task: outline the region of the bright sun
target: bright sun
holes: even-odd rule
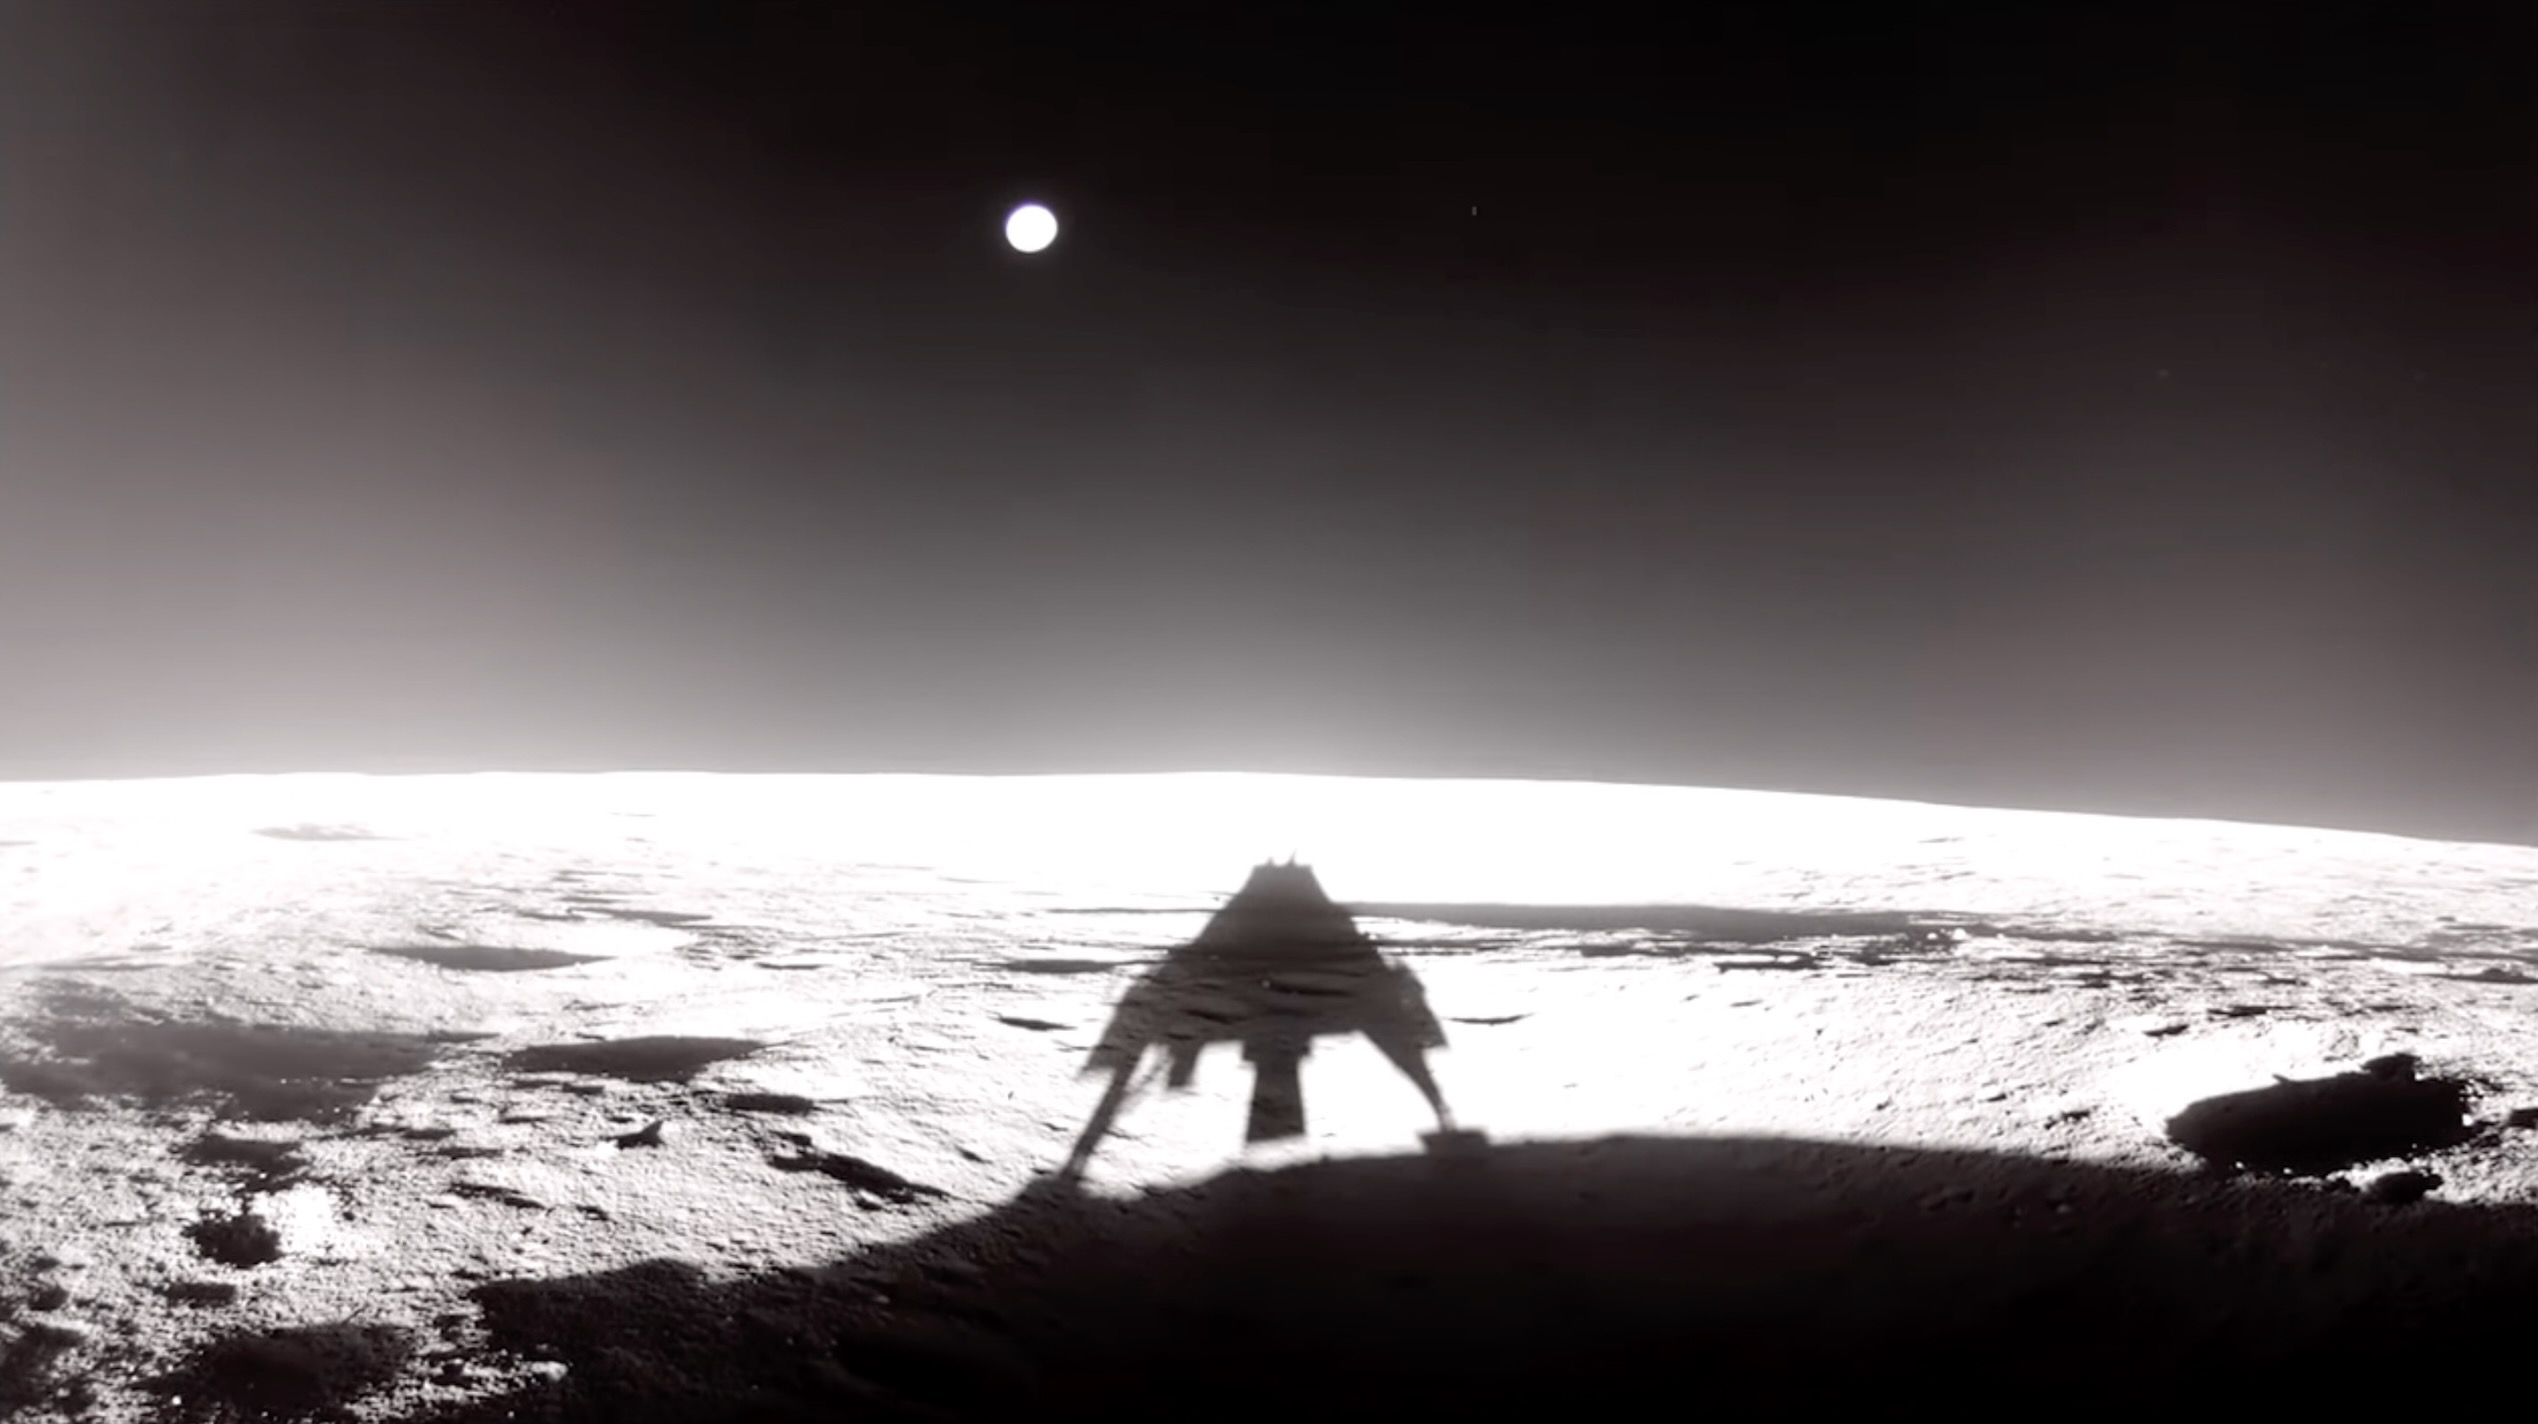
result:
[[[1016,250],[1025,253],[1035,253],[1048,247],[1056,238],[1058,227],[1057,219],[1049,209],[1038,204],[1025,204],[1013,210],[1006,219],[1005,234],[1008,242]]]

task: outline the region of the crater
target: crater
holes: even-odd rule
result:
[[[2357,1072],[2316,1079],[2287,1080],[2264,1088],[2207,1098],[2191,1104],[2166,1124],[2167,1135],[2178,1145],[2217,1167],[2320,1176],[2368,1162],[2460,1145],[2475,1136],[2466,1111],[2468,1084],[2458,1079],[2414,1077],[2412,1060],[2397,1055]]]

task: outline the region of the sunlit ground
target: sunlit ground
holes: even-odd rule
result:
[[[567,1277],[669,1258],[732,1281],[849,1256],[1000,1210],[1067,1157],[1104,1087],[1083,1072],[1125,989],[1200,930],[1256,863],[1295,855],[1419,983],[1448,1040],[1431,1064],[1458,1123],[1501,1145],[1647,1133],[1679,1141],[1789,1137],[2187,1171],[2165,1124],[2195,1102],[2404,1052],[2478,1076],[2480,1114],[2538,1098],[2526,976],[2538,953],[2538,851],[2342,833],[1681,788],[1232,775],[1007,778],[627,775],[256,778],[0,785],[0,1258],[83,1254],[81,1317],[147,1359],[246,1323],[329,1319],[387,1301],[420,1329],[482,1279]],[[1317,1038],[1301,1072],[1306,1132],[1264,1145],[1242,1140],[1254,1073],[1231,1042],[1208,1050],[1186,1091],[1146,1081],[1092,1157],[1083,1188],[1113,1198],[1308,1158],[1418,1157],[1435,1121],[1413,1085],[1364,1037]],[[347,1115],[335,1123],[257,1122],[180,1090],[211,1072],[265,1102],[311,1090],[261,1079],[242,1042],[330,1044],[348,1034],[430,1062],[330,1090]],[[282,1232],[282,1259],[248,1267],[206,1262],[190,1231],[204,1214],[255,1206]],[[2449,1200],[2524,1200],[2531,1174],[2509,1142],[2439,1162]],[[285,1144],[307,1180],[264,1191],[204,1145],[243,1134]],[[246,1291],[235,1313],[168,1306],[161,1288],[204,1274]],[[910,1204],[874,1205],[856,1163],[924,1187]],[[650,1072],[662,1052],[702,1055],[685,1078]],[[657,1147],[618,1145],[648,1121],[668,1124]]]

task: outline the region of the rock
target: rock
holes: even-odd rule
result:
[[[92,1325],[72,1319],[55,1317],[27,1323],[22,1334],[25,1339],[38,1345],[54,1349],[69,1349],[84,1345],[94,1338],[96,1331]]]
[[[228,1282],[213,1280],[188,1280],[173,1282],[165,1287],[165,1293],[171,1301],[181,1304],[209,1306],[225,1306],[235,1303],[239,1295],[238,1287]]]
[[[2519,1107],[2511,1110],[2506,1119],[2506,1126],[2521,1129],[2538,1127],[2538,1107]]]
[[[560,1383],[569,1375],[569,1366],[562,1361],[540,1360],[527,1363],[523,1371],[532,1378],[549,1383]]]
[[[29,1295],[27,1301],[29,1308],[39,1311],[49,1311],[58,1310],[69,1303],[71,1296],[69,1290],[59,1282],[48,1281],[37,1285]]]
[[[621,1148],[656,1148],[662,1146],[665,1121],[657,1119],[633,1132],[621,1135],[612,1140]]]
[[[2109,1020],[2109,1027],[2155,1038],[2169,1037],[2185,1032],[2188,1026],[2186,1022],[2173,1016],[2157,1014],[2137,1014]]]
[[[2401,1170],[2387,1173],[2375,1178],[2365,1190],[2370,1200],[2384,1205],[2402,1205],[2419,1201],[2442,1184],[2442,1179],[2435,1174],[2416,1170]]]
[[[2420,1061],[2415,1054],[2401,1052],[2382,1056],[2366,1061],[2360,1071],[2375,1077],[2396,1080],[2412,1080],[2415,1076]]]

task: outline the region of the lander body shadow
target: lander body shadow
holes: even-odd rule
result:
[[[1453,1117],[1425,1056],[1447,1039],[1414,973],[1383,955],[1350,914],[1329,899],[1311,868],[1290,862],[1261,864],[1192,941],[1175,949],[1126,991],[1084,1071],[1110,1075],[1104,1094],[1058,1176],[1078,1180],[1125,1107],[1148,1050],[1161,1051],[1168,1088],[1188,1088],[1203,1050],[1213,1043],[1238,1042],[1256,1074],[1244,1142],[1258,1143],[1297,1138],[1307,1131],[1300,1068],[1315,1038],[1363,1032],[1418,1090],[1446,1135],[1456,1133]]]

